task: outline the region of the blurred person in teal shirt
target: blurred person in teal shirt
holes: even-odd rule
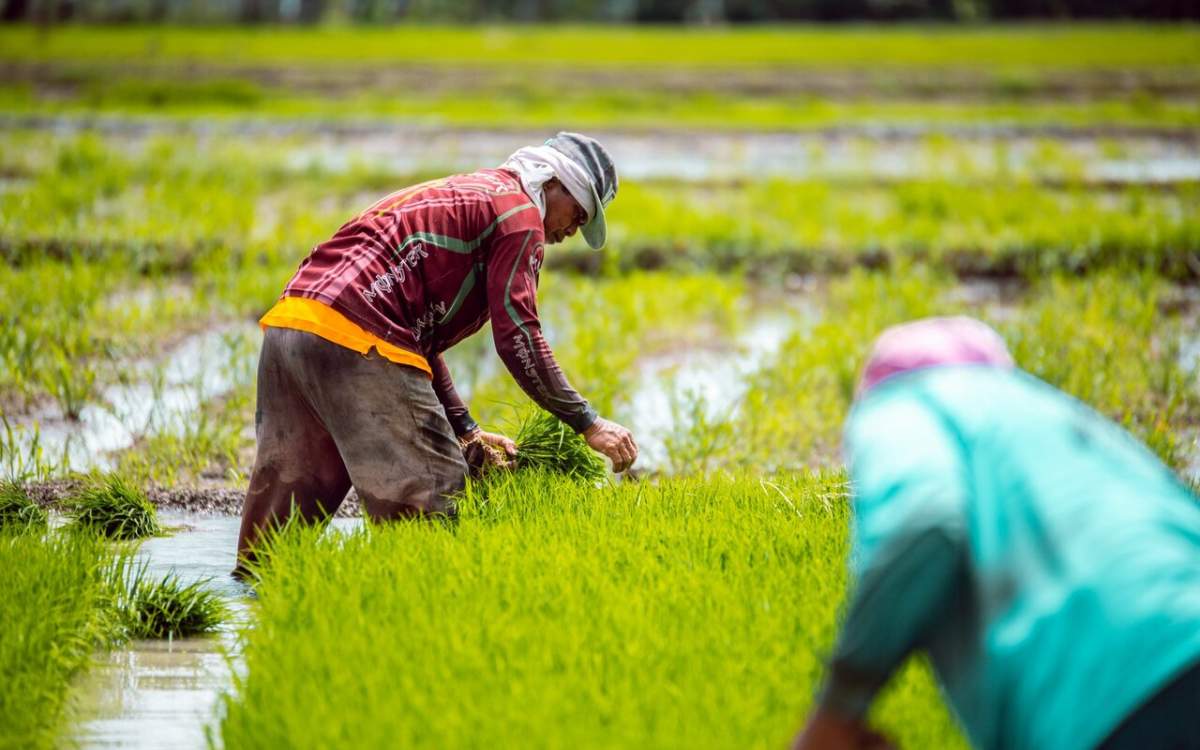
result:
[[[927,652],[944,693],[976,748],[1096,749],[1200,748],[1200,502],[1145,446],[1088,407],[1015,367],[1000,337],[990,327],[969,318],[934,318],[895,327],[880,336],[864,371],[856,404],[846,424],[845,448],[854,488],[852,572],[854,586],[824,688],[795,748],[885,747],[888,741],[865,726],[868,707],[889,677],[914,650]]]

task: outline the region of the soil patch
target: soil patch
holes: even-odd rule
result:
[[[448,93],[544,91],[567,87],[599,91],[629,91],[633,81],[634,90],[772,96],[814,96],[837,99],[862,98],[943,101],[952,100],[1093,98],[1137,94],[1184,99],[1200,94],[1200,71],[1191,68],[1109,69],[1012,72],[1003,74],[959,68],[887,69],[690,67],[601,66],[597,67],[564,66],[559,69],[514,65],[497,68],[468,65],[356,65],[352,64],[236,66],[195,63],[138,64],[125,61],[118,64],[87,64],[10,61],[0,65],[0,77],[7,81],[31,85],[40,95],[62,97],[84,95],[94,88],[126,81],[172,84],[225,84],[233,81],[258,87],[335,98],[373,92],[402,91],[429,94]],[[254,95],[241,87],[233,87],[224,95],[236,98]]]
[[[246,492],[245,488],[213,486],[169,487],[149,486],[144,488],[148,498],[158,510],[184,512],[211,515],[240,515]],[[83,480],[65,479],[27,484],[26,489],[32,499],[49,509],[62,510],[67,500],[83,486]],[[361,505],[355,491],[351,490],[334,517],[361,517]]]

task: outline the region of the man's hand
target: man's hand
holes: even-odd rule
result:
[[[473,464],[474,454],[479,453],[482,465],[476,468],[482,469],[495,467],[502,468],[512,468],[515,464],[514,459],[517,454],[517,447],[514,441],[503,435],[485,432],[477,429],[460,437],[460,443],[464,449],[464,454],[468,456],[468,463]],[[471,446],[478,446],[482,451],[472,450]]]
[[[818,710],[809,720],[807,725],[792,743],[791,750],[891,750],[895,747],[887,738],[875,732],[859,721],[846,719],[825,711]]]
[[[619,473],[631,468],[638,455],[638,449],[629,430],[611,421],[598,417],[595,422],[582,433],[588,445],[594,450],[609,458],[612,463],[614,472]]]

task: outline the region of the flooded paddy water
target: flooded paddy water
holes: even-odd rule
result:
[[[756,315],[750,320],[734,342],[713,341],[710,345],[644,357],[640,362],[635,387],[627,410],[631,416],[629,427],[638,437],[639,450],[638,469],[644,472],[666,471],[670,469],[667,442],[673,435],[690,429],[695,418],[721,420],[729,417],[746,391],[746,379],[777,353],[784,340],[815,320],[815,312],[808,311],[794,315],[781,311]]]
[[[94,667],[79,680],[72,694],[77,725],[74,739],[84,748],[196,748],[205,746],[205,728],[215,717],[220,694],[228,689],[237,654],[236,622],[231,622],[217,635],[179,639],[134,641],[99,657]],[[143,541],[137,554],[156,578],[174,572],[186,585],[202,579],[228,601],[234,618],[244,618],[251,589],[231,578],[239,519],[232,516],[204,516],[161,513],[163,524],[176,530],[168,536]]]
[[[1028,173],[1052,181],[1071,179],[1099,185],[1161,185],[1200,180],[1200,134],[1190,129],[1048,128],[995,125],[937,126],[880,124],[804,130],[795,132],[588,129],[607,146],[622,169],[622,177],[633,180],[864,179],[885,181],[935,177],[976,178]],[[198,147],[244,142],[250,145],[266,140],[286,150],[285,165],[298,172],[315,168],[336,174],[366,167],[402,175],[447,171],[467,171],[502,162],[515,148],[545,139],[544,129],[481,129],[421,126],[384,121],[325,121],[242,119],[184,120],[110,115],[58,117],[7,117],[0,114],[0,130],[52,132],[64,138],[86,133],[102,135],[113,147],[134,153],[160,138],[194,138]],[[1083,165],[1082,174],[1061,169],[1064,159]]]

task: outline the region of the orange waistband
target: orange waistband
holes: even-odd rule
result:
[[[432,376],[431,368],[423,356],[395,346],[368,332],[329,306],[312,299],[297,297],[283,297],[259,320],[260,326],[287,328],[309,332],[340,346],[365,354],[373,347],[383,357],[392,362],[417,368]]]

